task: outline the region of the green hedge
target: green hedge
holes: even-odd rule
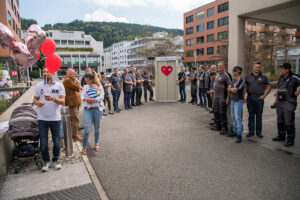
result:
[[[34,70],[30,72],[30,77],[33,78],[40,78],[40,76],[39,72],[40,71]]]

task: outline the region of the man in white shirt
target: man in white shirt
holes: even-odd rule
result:
[[[53,144],[53,148],[52,167],[55,169],[61,169],[61,165],[57,162],[59,158],[60,148],[60,124],[61,118],[60,109],[60,105],[64,105],[65,101],[65,91],[64,87],[61,83],[54,81],[54,75],[48,71],[46,67],[44,67],[43,72],[44,81],[37,84],[35,88],[34,97],[33,103],[38,106],[37,114],[38,112],[38,122],[40,142],[40,147],[44,163],[42,170],[43,172],[47,172],[49,168],[50,159],[48,149],[48,132],[50,127],[52,135]]]

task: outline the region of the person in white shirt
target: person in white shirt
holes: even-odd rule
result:
[[[40,148],[42,155],[44,163],[42,170],[43,172],[47,172],[49,168],[50,159],[48,149],[48,133],[49,129],[51,130],[53,143],[53,148],[52,167],[55,169],[61,169],[61,165],[57,162],[59,158],[60,150],[60,120],[61,122],[60,106],[65,104],[65,91],[64,87],[61,83],[54,81],[54,75],[48,71],[46,67],[44,67],[43,72],[44,81],[39,83],[35,86],[34,97],[33,103],[39,107],[37,111],[38,115],[37,119],[38,119],[39,134],[40,142]]]
[[[82,105],[84,109],[84,124],[83,145],[82,154],[85,155],[87,154],[87,148],[88,138],[93,126],[95,131],[94,135],[95,139],[95,145],[94,147],[95,151],[99,151],[99,145],[98,145],[100,134],[100,124],[103,112],[104,106],[103,99],[104,101],[104,90],[101,84],[96,72],[92,70],[92,73],[86,73],[85,76],[85,80],[87,84],[83,88],[81,93]],[[94,85],[96,85],[97,90],[95,91]]]

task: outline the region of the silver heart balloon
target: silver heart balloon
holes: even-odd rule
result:
[[[31,53],[32,50],[35,51],[43,44],[46,38],[46,34],[45,33],[38,25],[34,24],[32,24],[28,29],[26,35],[26,42],[25,40],[28,49]]]
[[[33,64],[37,61],[37,51],[33,52],[30,52],[25,44],[24,44],[20,42],[15,42],[11,52],[11,56],[15,62],[18,67],[19,65],[19,69],[22,70],[22,69],[27,67]]]
[[[0,46],[5,49],[11,50],[13,46],[14,41],[15,41],[13,33],[10,30],[10,29],[1,23],[0,24]]]

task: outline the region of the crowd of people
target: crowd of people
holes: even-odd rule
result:
[[[153,90],[151,82],[152,74],[145,68],[142,75],[140,71],[131,65],[130,69],[124,67],[124,73],[120,75],[118,69],[114,69],[112,76],[107,78],[105,73],[97,73],[89,68],[85,68],[85,73],[81,80],[78,80],[76,72],[71,68],[67,70],[63,83],[56,81],[53,74],[48,71],[46,66],[43,70],[44,81],[36,84],[33,103],[38,106],[38,124],[40,135],[40,147],[44,164],[41,171],[46,172],[50,166],[50,159],[48,149],[48,131],[51,129],[53,144],[52,168],[61,170],[61,166],[58,162],[60,151],[61,120],[60,105],[69,106],[72,134],[72,140],[77,141],[82,141],[82,154],[86,156],[89,135],[94,127],[94,150],[99,151],[99,143],[101,119],[109,114],[120,113],[119,102],[120,94],[123,89],[125,110],[129,110],[142,105],[142,93],[144,89],[144,102],[153,101]],[[255,135],[263,139],[262,128],[262,117],[264,106],[264,100],[271,90],[270,80],[266,74],[262,73],[262,66],[260,62],[254,62],[253,71],[243,78],[242,74],[243,70],[241,66],[235,66],[231,74],[225,71],[225,63],[221,60],[218,65],[204,66],[200,65],[197,73],[196,68],[191,68],[191,73],[187,75],[183,66],[178,75],[178,82],[180,94],[180,102],[186,103],[186,78],[191,82],[191,104],[202,107],[214,115],[211,125],[211,129],[229,137],[236,137],[236,143],[241,143],[243,130],[242,118],[243,104],[247,105],[249,115],[248,122],[249,131],[246,137],[251,137]],[[295,137],[295,112],[297,104],[297,97],[300,92],[297,88],[300,84],[300,77],[292,73],[290,63],[285,63],[280,66],[280,75],[275,101],[272,107],[276,107],[278,134],[272,141],[286,141],[285,147],[293,146]],[[82,138],[79,133],[79,112],[80,106],[83,110],[84,129]],[[113,99],[110,99],[109,88]],[[148,100],[148,91],[151,95]],[[232,128],[227,127],[232,124]]]
[[[271,91],[271,87],[269,78],[266,74],[262,73],[262,66],[261,62],[255,62],[253,66],[253,71],[242,78],[243,69],[239,66],[233,67],[232,75],[225,71],[225,63],[221,61],[216,65],[207,66],[199,65],[198,73],[194,67],[191,68],[191,72],[188,76],[183,66],[178,75],[178,80],[180,96],[179,102],[186,103],[186,93],[185,89],[187,76],[191,86],[191,99],[190,104],[200,106],[204,108],[209,112],[214,114],[213,120],[210,124],[212,130],[219,131],[221,135],[225,135],[229,137],[236,137],[236,143],[242,143],[243,126],[242,121],[243,105],[246,104],[249,116],[248,123],[249,133],[245,136],[248,138],[255,135],[260,138],[264,137],[262,133],[262,118],[264,106],[264,100]],[[277,122],[278,134],[272,141],[286,141],[284,146],[289,147],[294,145],[295,133],[295,112],[297,104],[297,97],[300,91],[296,89],[300,86],[300,77],[292,73],[290,63],[285,63],[280,66],[280,77],[278,81],[278,88],[275,97],[274,104],[270,107],[276,108],[277,116]],[[228,128],[229,124],[232,127]]]
[[[94,129],[94,150],[99,151],[99,143],[101,119],[109,114],[120,113],[119,102],[120,95],[122,90],[124,94],[124,106],[126,110],[133,109],[134,106],[139,106],[143,105],[141,100],[142,96],[142,91],[144,88],[144,98],[145,102],[150,101],[154,101],[153,96],[153,91],[151,82],[152,74],[145,68],[142,73],[131,65],[129,72],[128,68],[124,68],[124,74],[120,75],[118,69],[114,69],[113,75],[108,79],[103,72],[99,74],[89,68],[85,68],[85,74],[79,82],[75,70],[71,68],[66,71],[66,75],[62,84],[54,79],[54,74],[49,72],[46,67],[42,69],[44,81],[37,84],[35,88],[33,103],[38,106],[38,124],[40,135],[40,148],[44,164],[42,168],[42,172],[47,172],[51,166],[55,169],[62,169],[58,161],[60,150],[61,120],[60,105],[64,105],[69,107],[70,115],[72,138],[75,141],[82,141],[82,154],[86,156],[87,152],[88,139],[93,127]],[[48,149],[48,133],[49,129],[51,130],[53,145],[53,150],[52,165],[50,165],[50,159]],[[79,133],[79,109],[83,107],[83,119],[84,127],[83,138]],[[112,103],[110,99],[109,88],[111,89]],[[148,91],[151,94],[148,100]]]

